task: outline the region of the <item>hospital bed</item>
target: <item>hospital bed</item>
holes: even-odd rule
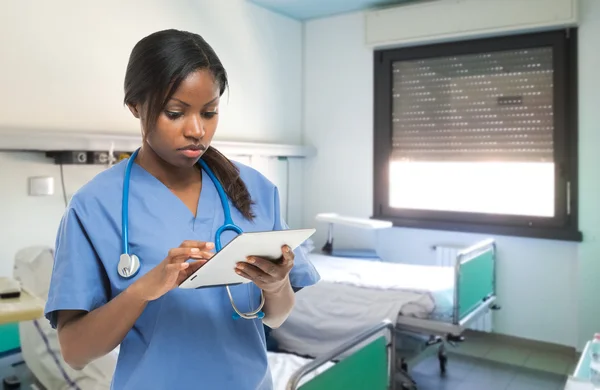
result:
[[[394,336],[390,331],[393,327],[391,321],[384,321],[361,332],[349,335],[337,346],[317,359],[300,356],[296,353],[268,351],[268,361],[274,384],[274,390],[334,390],[339,389],[354,390],[373,390],[393,388]],[[36,379],[38,388],[46,390],[109,390],[119,353],[119,347],[108,354],[90,363],[82,370],[74,370],[67,365],[61,356],[57,333],[44,318],[19,323],[22,355],[26,364]],[[22,249],[18,252],[15,260],[14,277],[20,281],[24,288],[29,289],[42,299],[47,299],[48,290],[53,261],[52,249],[41,246],[35,246]],[[362,379],[357,377],[356,373],[361,373]]]
[[[464,341],[462,334],[469,325],[491,310],[500,309],[496,304],[496,252],[494,240],[488,239],[457,252],[454,267],[404,264],[327,255],[322,253],[310,253],[310,259],[320,274],[321,280],[318,284],[297,293],[295,307],[287,321],[279,328],[272,331],[271,337],[275,339],[278,351],[292,351],[303,356],[319,358],[343,343],[350,335],[357,334],[384,320],[392,321],[396,327],[398,349],[397,366],[406,373],[410,365],[414,365],[429,347],[436,345],[441,373],[445,373],[447,360],[446,345]]]

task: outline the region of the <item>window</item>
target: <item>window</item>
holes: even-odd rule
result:
[[[374,182],[374,217],[392,221],[397,226],[450,230],[580,241],[582,237],[577,226],[577,125],[576,29],[379,51],[375,51]]]

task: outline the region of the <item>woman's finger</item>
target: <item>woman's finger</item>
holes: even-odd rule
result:
[[[175,263],[167,264],[165,268],[165,270],[167,274],[174,273],[178,273],[188,268],[189,267],[189,263],[184,262],[182,263]]]
[[[197,248],[174,248],[169,251],[168,257],[170,263],[183,262],[190,258],[195,259],[210,259],[214,254],[206,251],[202,251]]]
[[[187,270],[188,273],[191,274],[195,272],[203,266],[209,260],[197,260],[195,261],[185,262],[190,265],[189,266]]]
[[[253,266],[257,268],[266,274],[273,276],[277,276],[281,273],[279,269],[281,266],[275,262],[259,257],[251,256],[247,258],[247,262]]]
[[[282,251],[283,257],[282,266],[289,269],[292,268],[294,259],[295,257],[294,253],[289,246],[285,245],[282,247]]]
[[[241,270],[236,269],[236,273],[245,278],[252,281],[253,280],[252,277],[251,277],[243,271]]]
[[[210,250],[214,248],[214,244],[211,242],[207,242],[191,240],[185,240],[180,246],[180,248],[197,248],[201,250]]]
[[[247,275],[250,280],[261,283],[266,283],[272,280],[272,276],[264,272],[259,268],[250,264],[245,263],[241,262],[236,265],[236,272],[241,275],[243,274]]]

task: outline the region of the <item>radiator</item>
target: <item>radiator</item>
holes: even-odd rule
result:
[[[435,264],[438,266],[454,267],[455,265],[457,254],[463,247],[448,245],[434,245],[435,257]],[[493,329],[493,311],[488,309],[487,313],[486,313],[476,321],[471,324],[468,328],[469,329],[477,331],[491,333]]]

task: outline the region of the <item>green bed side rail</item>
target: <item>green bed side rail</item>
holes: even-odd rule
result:
[[[495,248],[491,244],[489,247],[470,259],[460,264],[458,287],[458,319],[462,320],[481,305],[485,299],[495,295]]]
[[[20,343],[19,328],[18,323],[11,323],[7,324],[0,325],[0,354],[16,350],[20,347]]]
[[[388,360],[387,343],[385,337],[380,337],[375,340],[345,359],[341,361],[299,387],[300,390],[387,390],[389,385],[388,368]]]
[[[392,379],[395,357],[394,326],[390,320],[385,320],[377,325],[363,332],[347,342],[341,345],[326,355],[318,357],[295,372],[287,383],[286,390],[387,390],[394,387]],[[335,359],[347,352],[366,342],[368,342],[348,356],[302,385],[297,387],[302,378],[322,365]],[[378,335],[383,331],[388,331],[389,342],[385,335]]]

